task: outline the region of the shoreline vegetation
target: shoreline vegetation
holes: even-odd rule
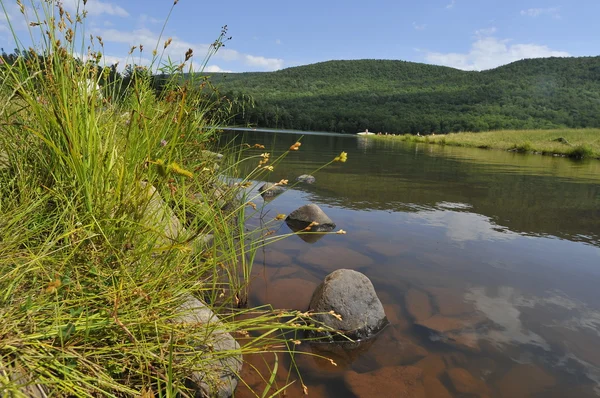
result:
[[[379,134],[366,136],[373,139],[410,142],[485,149],[495,149],[515,152],[569,157],[576,159],[591,158],[600,159],[600,129],[554,129],[550,130],[506,130],[483,132],[467,132],[444,134],[416,135],[408,134],[401,135]]]
[[[25,45],[12,26],[23,22],[12,20],[1,3],[18,50],[13,55],[0,58],[0,315],[0,396],[155,397],[230,396],[234,391],[222,392],[222,387],[248,386],[239,378],[241,361],[252,355],[267,355],[272,360],[256,395],[277,395],[290,384],[305,390],[300,374],[280,382],[284,356],[293,353],[303,330],[325,330],[306,313],[293,310],[247,307],[249,277],[256,250],[287,235],[273,236],[283,216],[262,220],[261,226],[248,231],[245,221],[259,210],[247,193],[255,180],[266,180],[278,161],[300,148],[298,142],[282,153],[272,155],[261,145],[225,148],[225,157],[213,152],[217,126],[227,123],[227,116],[214,91],[194,79],[182,82],[181,73],[194,71],[192,49],[184,53],[181,64],[172,64],[165,54],[172,39],[162,37],[155,48],[132,47],[125,79],[114,66],[104,65],[102,38],[85,36],[85,1],[78,2],[76,15],[71,15],[57,2],[31,2],[28,6],[17,0],[28,30]],[[225,27],[202,62],[201,68],[227,39]],[[135,66],[135,59],[152,52],[152,65]],[[241,176],[238,172],[241,162],[252,162],[253,168]],[[162,80],[159,92],[153,85],[153,75],[171,76]],[[292,359],[289,372],[297,370]]]

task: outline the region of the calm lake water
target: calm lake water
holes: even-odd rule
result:
[[[310,173],[345,150],[349,161],[333,164],[315,174],[315,184],[298,184],[269,203],[256,199],[265,221],[281,213],[287,214],[304,204],[317,203],[347,235],[328,235],[311,244],[294,235],[259,252],[254,265],[249,304],[306,310],[313,290],[327,274],[341,267],[360,271],[371,278],[391,323],[377,338],[354,352],[322,352],[325,347],[302,344],[299,348],[331,357],[339,366],[334,366],[328,361],[304,355],[296,359],[310,396],[323,397],[595,397],[600,395],[600,161],[576,162],[562,158],[375,140],[357,136],[304,135],[300,151],[289,154],[268,178],[271,183]],[[237,142],[261,143],[277,157],[301,136],[293,133],[225,133],[230,140],[238,134]],[[245,365],[243,377],[254,389],[262,386],[255,369]],[[283,358],[278,373],[278,386],[286,385],[285,363]],[[262,358],[246,358],[259,370],[267,369]],[[275,224],[275,234],[291,233],[284,222]],[[288,396],[301,396],[300,383],[296,382],[288,391]],[[236,396],[251,396],[242,386]]]

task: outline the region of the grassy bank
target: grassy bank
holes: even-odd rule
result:
[[[409,134],[393,136],[372,136],[372,138],[379,139],[399,140],[403,141],[488,149],[496,149],[513,151],[525,153],[536,153],[548,155],[558,155],[576,158],[600,158],[600,129],[557,129],[555,130],[506,130],[476,133],[456,133],[441,135],[418,136]]]
[[[244,221],[255,206],[245,194],[246,181],[264,178],[275,163],[270,154],[251,155],[256,167],[235,184],[227,182],[244,156],[243,149],[235,149],[218,164],[209,149],[223,113],[212,97],[200,89],[202,82],[181,83],[182,72],[195,70],[191,50],[183,56],[181,65],[164,65],[162,56],[171,39],[160,41],[154,49],[132,48],[131,63],[143,51],[154,53],[151,66],[135,68],[127,81],[115,77],[114,69],[104,67],[102,38],[83,39],[85,18],[82,1],[77,15],[70,15],[55,2],[35,2],[21,7],[23,15],[30,13],[28,36],[36,41],[31,47],[23,45],[13,29],[20,56],[0,62],[0,320],[0,396],[35,396],[32,390],[44,391],[53,396],[110,397],[193,396],[196,385],[189,385],[192,373],[205,375],[203,381],[211,389],[219,384],[215,371],[217,362],[245,354],[287,352],[296,331],[306,328],[300,313],[244,308],[248,279],[255,251],[269,239],[268,229],[279,220],[266,220],[261,230],[247,231]],[[201,299],[223,320],[222,324],[185,321],[190,315],[189,298]],[[242,346],[216,351],[213,337],[217,330],[245,339]],[[152,72],[158,71],[172,75],[159,94],[151,88]],[[218,51],[224,33],[214,43],[209,52]],[[77,56],[90,46],[85,61]]]

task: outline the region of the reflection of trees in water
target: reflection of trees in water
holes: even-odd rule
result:
[[[315,174],[317,181],[312,186],[300,184],[294,188],[309,194],[308,200],[354,210],[379,210],[393,212],[417,212],[423,210],[444,210],[438,203],[463,203],[471,206],[470,213],[478,214],[495,225],[523,234],[537,236],[553,236],[600,246],[600,183],[591,177],[597,174],[600,162],[578,163],[549,157],[517,155],[500,151],[486,151],[477,149],[447,148],[431,145],[416,146],[385,140],[373,140],[366,137],[310,136],[303,137],[301,150],[289,155],[268,177],[271,182],[284,178],[292,180],[300,174],[309,173],[339,154],[343,150],[348,152],[348,161],[343,164],[335,163]],[[245,142],[263,144],[279,153],[289,148],[289,144],[299,137],[295,134],[262,134],[247,135]]]

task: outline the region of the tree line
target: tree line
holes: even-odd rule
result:
[[[270,72],[215,74],[209,78],[235,105],[233,123],[237,125],[350,133],[366,130],[394,133],[441,133],[506,129],[528,129],[600,127],[600,57],[524,59],[495,69],[480,72],[464,71],[446,67],[401,61],[379,60],[331,61]]]

